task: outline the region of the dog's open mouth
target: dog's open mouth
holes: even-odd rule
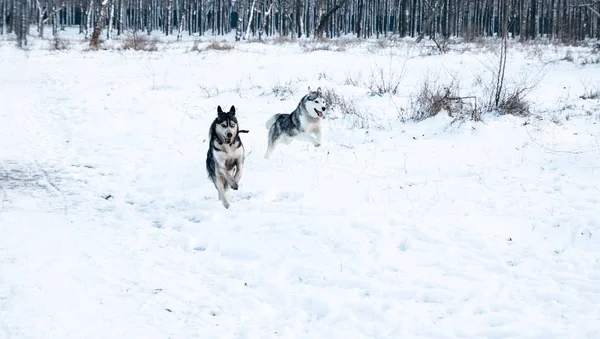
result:
[[[230,138],[226,138],[225,141],[225,143],[230,144],[231,143],[231,139]]]
[[[318,116],[322,118],[323,116],[323,112],[318,110],[316,108],[314,109]]]

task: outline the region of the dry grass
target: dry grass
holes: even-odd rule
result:
[[[303,52],[308,53],[318,51],[327,51],[344,52],[350,47],[360,42],[356,40],[350,39],[333,39],[329,40],[323,39],[319,39],[315,41],[304,41],[300,42],[300,46]]]
[[[436,116],[441,112],[445,112],[456,120],[469,120],[480,121],[480,113],[477,107],[477,101],[475,97],[462,97],[459,92],[460,88],[458,80],[454,77],[448,83],[440,83],[437,76],[433,80],[428,76],[423,82],[416,94],[412,96],[412,114],[410,119],[414,121],[421,121]]]
[[[294,95],[295,91],[292,87],[292,81],[290,80],[283,84],[278,80],[276,84],[271,89],[272,93],[275,97],[286,98],[291,96]]]
[[[585,90],[583,94],[579,97],[584,100],[595,100],[600,99],[600,83],[598,83],[593,85],[587,86],[585,86]]]
[[[127,50],[154,52],[158,50],[158,44],[160,43],[160,39],[156,37],[152,38],[146,35],[133,34],[132,36],[123,39],[122,49]]]
[[[204,50],[209,50],[228,51],[233,49],[236,47],[232,44],[228,43],[225,41],[218,42],[220,41],[213,40]]]
[[[202,52],[210,50],[225,51],[229,51],[234,49],[236,45],[232,44],[231,44],[224,40],[221,41],[213,40],[206,46],[202,48],[200,48],[200,44],[204,42],[200,39],[194,42],[194,44],[190,50],[190,52]]]
[[[339,94],[334,89],[325,89],[323,92],[323,97],[326,101],[329,107],[329,110],[336,110],[342,113],[345,117],[350,118],[352,128],[360,128],[362,129],[371,127],[372,121],[372,116],[359,110],[354,101]]]
[[[69,40],[58,37],[60,36],[56,36],[52,38],[54,39],[48,41],[48,50],[59,51],[67,50],[71,49],[71,45]]]
[[[381,66],[377,64],[371,70],[370,79],[367,85],[371,95],[375,95],[382,96],[386,94],[396,95],[405,74],[405,70],[403,66],[400,70],[393,69],[391,61],[386,70]]]
[[[348,72],[346,75],[344,82],[345,85],[349,85],[353,86],[358,87],[362,85],[362,72],[358,71],[360,72],[353,74]]]

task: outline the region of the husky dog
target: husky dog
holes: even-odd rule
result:
[[[225,208],[229,208],[230,204],[227,199],[226,192],[230,186],[234,190],[238,190],[240,178],[242,174],[245,158],[245,150],[239,135],[239,133],[248,133],[248,130],[239,130],[238,123],[235,113],[235,107],[232,105],[229,112],[224,113],[219,105],[217,109],[218,115],[212,123],[209,132],[209,147],[206,160],[206,169],[209,176],[217,189],[219,198],[222,202]]]
[[[279,113],[272,116],[266,123],[266,128],[269,130],[268,135],[268,145],[265,158],[269,158],[276,146],[280,143],[289,144],[295,139],[310,142],[316,147],[320,146],[321,140],[321,120],[323,113],[327,108],[326,102],[322,95],[320,86],[316,91],[312,91],[308,86],[308,93],[300,101],[296,109],[290,114]]]

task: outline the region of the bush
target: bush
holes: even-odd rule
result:
[[[389,94],[393,95],[397,94],[400,85],[402,81],[405,74],[404,66],[400,71],[393,69],[391,60],[387,70],[379,65],[375,65],[375,69],[371,68],[370,80],[368,85],[371,95],[375,95],[382,96],[385,94]]]
[[[480,113],[477,107],[477,102],[475,97],[461,97],[459,91],[459,84],[455,77],[448,84],[442,84],[436,80],[431,80],[428,76],[423,82],[415,96],[413,96],[412,105],[412,112],[411,120],[416,121],[421,121],[435,116],[444,110],[449,116],[459,120],[464,120],[466,119],[480,121]]]
[[[371,115],[359,110],[354,101],[339,94],[334,89],[326,89],[323,93],[323,97],[327,102],[329,111],[338,111],[345,117],[350,119],[351,127],[358,128],[370,128],[373,120]]]
[[[203,49],[206,50],[211,50],[228,51],[234,49],[235,46],[224,41],[219,42],[215,40],[213,40],[208,46]]]
[[[66,50],[70,49],[71,46],[69,40],[64,39],[59,37],[60,36],[54,36],[54,38],[53,39],[49,41],[49,48],[50,50],[59,51]]]
[[[153,52],[158,50],[157,46],[160,41],[157,37],[151,38],[146,35],[133,34],[132,36],[124,39],[123,42],[122,48],[126,50],[144,51]]]

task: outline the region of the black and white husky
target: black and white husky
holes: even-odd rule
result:
[[[316,91],[311,91],[310,86],[307,93],[300,101],[296,109],[290,114],[285,114],[281,113],[273,115],[266,123],[266,128],[269,130],[268,135],[268,145],[265,158],[269,158],[274,149],[279,143],[290,144],[294,139],[306,141],[311,143],[316,147],[320,146],[321,142],[321,119],[327,107],[326,100],[323,98],[320,86]]]
[[[235,113],[235,107],[232,105],[229,112],[224,113],[219,105],[217,109],[218,115],[212,123],[209,132],[209,147],[206,160],[206,169],[209,176],[217,189],[219,198],[222,202],[225,208],[229,208],[230,204],[226,196],[226,192],[230,186],[234,190],[238,189],[240,179],[242,175],[245,158],[245,150],[239,135],[241,133],[247,133],[247,130],[239,130],[238,123]]]

